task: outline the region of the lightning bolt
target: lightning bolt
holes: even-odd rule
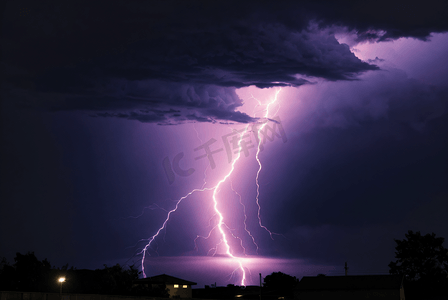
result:
[[[242,276],[241,285],[245,285],[246,276],[244,267],[241,260],[233,255],[230,250],[230,246],[225,232],[223,228],[224,224],[224,218],[222,214],[218,208],[218,204],[217,195],[219,190],[221,186],[233,172],[235,168],[235,164],[241,156],[241,152],[239,152],[237,158],[233,162],[230,170],[218,183],[215,187],[211,188],[194,189],[186,195],[177,200],[175,207],[169,211],[165,220],[162,225],[153,236],[148,239],[148,243],[146,245],[140,253],[142,256],[141,266],[143,275],[146,278],[144,263],[146,256],[147,251],[151,246],[156,237],[165,229],[167,224],[170,219],[171,214],[175,212],[178,208],[179,204],[185,199],[191,195],[196,192],[201,192],[209,190],[213,190],[213,194],[212,198],[214,203],[214,209],[219,218],[218,223],[215,227],[216,229],[217,227],[221,235],[221,242],[223,242],[225,247],[225,253],[229,256],[237,261],[239,268],[242,272]],[[238,145],[239,147],[244,134],[249,130],[247,125],[245,131],[241,133],[240,138]]]
[[[248,231],[246,220],[247,222],[246,208],[244,204],[242,202],[242,198],[240,194],[233,188],[233,184],[231,182],[231,188],[234,193],[239,197],[239,201],[243,208],[244,222],[243,220],[245,230],[251,238],[253,243],[256,247],[256,253],[258,253],[259,247],[255,240],[254,236],[253,236],[249,230]],[[242,244],[240,245],[244,248],[244,253],[246,253],[245,249]]]
[[[258,140],[258,144],[257,151],[255,157],[258,163],[259,167],[259,168],[256,174],[256,202],[258,209],[258,216],[259,226],[264,229],[269,233],[272,240],[273,240],[273,234],[277,234],[272,232],[267,228],[267,227],[262,224],[261,217],[261,207],[259,201],[260,190],[259,179],[259,175],[262,169],[262,165],[260,160],[259,158],[259,154],[261,150],[260,147],[262,142],[260,138],[260,134],[264,127],[266,126],[267,122],[265,122],[259,129],[257,132]],[[276,91],[274,99],[267,105],[266,110],[264,117],[265,118],[267,119],[269,115],[270,106],[277,102],[279,92],[282,90],[281,88]]]
[[[148,242],[141,252],[137,254],[142,255],[141,266],[142,272],[144,277],[146,278],[146,275],[144,265],[144,261],[146,257],[146,253],[148,249],[157,236],[158,236],[163,229],[165,229],[167,224],[170,219],[171,214],[175,212],[178,208],[179,204],[185,199],[191,195],[196,192],[203,192],[209,190],[213,190],[209,188],[203,188],[201,189],[195,189],[191,191],[186,195],[177,200],[174,208],[168,212],[167,216],[161,227],[159,228],[155,234],[148,239],[147,238]]]
[[[236,256],[231,252],[231,248],[229,244],[225,228],[234,237],[240,240],[241,247],[245,250],[241,239],[232,234],[231,229],[225,224],[223,215],[218,207],[219,203],[218,195],[221,190],[221,186],[229,179],[235,169],[235,166],[241,156],[241,151],[238,151],[237,157],[233,160],[229,172],[213,187],[205,189],[206,181],[204,177],[204,183],[200,189],[194,189],[182,197],[177,200],[175,206],[172,210],[168,211],[167,216],[161,227],[157,230],[155,234],[148,239],[146,239],[147,243],[143,249],[137,255],[142,255],[141,264],[141,269],[144,277],[146,278],[144,263],[148,249],[149,249],[154,241],[165,228],[172,214],[177,211],[180,203],[194,193],[208,191],[213,191],[212,198],[213,202],[213,206],[215,213],[210,220],[210,221],[218,215],[218,222],[210,231],[207,237],[198,236],[195,240],[195,248],[197,248],[196,240],[201,237],[202,238],[208,239],[213,231],[217,229],[219,231],[221,238],[214,248],[210,249],[209,252],[213,250],[215,255],[219,246],[222,242],[224,245],[226,255],[231,258],[237,263],[237,267],[232,274],[240,270],[242,274],[241,283],[242,287],[246,285],[246,270],[244,267],[242,258]],[[260,151],[261,139],[258,138],[258,144],[256,156],[256,159],[259,165],[259,168],[256,175],[256,183],[257,189],[256,198],[256,202],[258,209],[258,219],[260,227],[264,229],[269,233],[271,238],[273,239],[272,235],[277,233],[270,232],[267,227],[262,224],[261,217],[261,207],[259,201],[259,176],[262,166],[259,156]],[[249,235],[257,248],[257,254],[259,248],[253,236],[247,228],[246,222],[247,218],[245,211],[245,207],[242,202],[241,197],[233,188],[231,183],[231,189],[239,196],[241,205],[243,206],[244,220],[244,224],[245,230]],[[276,91],[274,99],[270,102],[268,104],[266,108],[264,118],[267,119],[269,115],[270,106],[276,102],[281,88]],[[238,148],[240,148],[243,137],[248,132],[249,124],[240,135],[238,143]],[[267,122],[265,122],[257,132],[258,137],[265,126]],[[256,107],[260,106],[262,103],[252,96],[259,103]],[[207,175],[204,171],[204,176]]]
[[[226,249],[225,253],[232,258],[236,260],[242,273],[241,285],[245,287],[246,274],[241,259],[234,256],[230,251],[230,247],[227,240],[227,237],[223,229],[224,221],[223,223],[224,218],[218,208],[218,204],[217,195],[221,185],[230,177],[234,170],[236,162],[240,159],[241,155],[241,151],[239,151],[236,159],[232,163],[231,169],[218,183],[215,187],[213,191],[213,195],[214,209],[216,213],[219,217],[218,225],[217,226],[222,237],[222,242],[223,240]],[[248,130],[249,126],[246,126],[245,130],[241,133],[240,138],[238,143],[238,147],[240,147],[243,136]]]

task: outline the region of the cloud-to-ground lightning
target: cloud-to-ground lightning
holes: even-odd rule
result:
[[[255,157],[258,163],[259,167],[259,168],[256,174],[256,202],[258,209],[258,216],[259,226],[267,231],[270,235],[271,239],[273,239],[273,234],[276,234],[272,232],[267,228],[267,227],[262,224],[261,217],[261,207],[259,203],[259,194],[260,196],[259,188],[260,190],[259,181],[259,175],[262,169],[262,165],[260,160],[259,157],[261,143],[260,134],[264,127],[266,126],[267,122],[265,122],[265,123],[261,125],[258,131],[257,130],[258,144],[257,151]],[[276,91],[274,99],[267,105],[266,110],[264,117],[267,119],[269,115],[269,110],[270,106],[276,102],[277,102],[278,95],[281,90],[281,88]]]
[[[241,151],[239,150],[237,158],[233,162],[230,170],[218,183],[215,187],[213,191],[213,199],[215,212],[219,215],[218,228],[221,234],[226,250],[226,254],[236,260],[242,273],[241,285],[245,286],[246,274],[241,259],[236,257],[231,253],[229,243],[228,245],[227,237],[223,229],[224,221],[223,223],[224,218],[218,208],[217,194],[219,190],[221,185],[230,177],[234,170],[236,162],[240,159],[241,155]],[[241,133],[240,138],[238,142],[238,148],[240,147],[243,136],[248,130],[249,126],[246,126],[245,130]]]
[[[201,192],[209,190],[212,190],[212,188],[203,188],[201,189],[195,189],[191,191],[186,195],[177,200],[176,204],[174,208],[168,212],[167,216],[161,227],[159,228],[155,234],[148,239],[147,238],[148,242],[141,252],[138,254],[142,254],[141,266],[143,275],[146,279],[146,275],[144,265],[144,261],[146,256],[146,252],[147,250],[151,245],[154,240],[160,233],[163,229],[165,229],[167,224],[170,219],[171,214],[175,212],[182,201],[191,195],[196,192]]]
[[[237,266],[233,273],[239,270],[242,274],[240,283],[242,286],[246,285],[246,269],[243,264],[243,258],[235,256],[231,249],[226,231],[235,238],[240,240],[240,244],[244,251],[244,255],[246,255],[246,250],[243,245],[241,238],[233,234],[231,229],[225,224],[223,214],[219,208],[220,201],[218,195],[221,190],[222,186],[234,172],[236,165],[240,158],[242,151],[238,151],[237,157],[232,161],[230,169],[214,187],[205,188],[206,180],[204,177],[204,183],[200,189],[194,189],[182,197],[177,200],[174,208],[168,212],[166,217],[161,227],[148,239],[146,239],[147,243],[140,253],[142,255],[141,266],[143,276],[146,277],[144,264],[147,252],[154,241],[166,227],[171,215],[176,212],[181,202],[192,194],[196,192],[213,191],[212,198],[215,214],[211,217],[210,222],[218,216],[217,223],[214,225],[207,236],[198,236],[195,240],[195,248],[197,248],[196,239],[201,238],[208,239],[213,231],[218,230],[220,236],[220,240],[215,247],[209,250],[209,254],[213,249],[215,255],[219,245],[223,244],[225,250],[225,254],[236,262]],[[271,238],[274,233],[270,231],[267,227],[262,224],[261,219],[261,207],[259,202],[260,188],[258,181],[262,166],[259,156],[262,141],[259,137],[257,151],[255,156],[259,166],[255,179],[256,185],[256,204],[258,208],[258,222],[261,227],[269,233]],[[278,95],[281,90],[281,88],[276,91],[274,99],[267,104],[264,117],[265,121],[256,132],[258,137],[266,125],[269,115],[270,106],[277,102]],[[254,237],[248,229],[246,225],[247,218],[244,205],[239,194],[234,189],[230,181],[231,190],[240,197],[240,203],[243,207],[244,221],[244,230],[248,233],[257,249],[257,254],[259,248]],[[240,133],[237,146],[240,150],[243,137],[248,131],[250,125],[247,125],[243,131],[234,131]],[[260,103],[257,106],[261,105],[260,101],[252,97]],[[204,176],[207,174],[204,171]]]

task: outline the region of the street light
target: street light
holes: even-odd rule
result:
[[[57,280],[60,282],[60,297],[62,300],[62,283],[65,282],[65,277],[61,277]]]

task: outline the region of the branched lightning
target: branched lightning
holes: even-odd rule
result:
[[[232,272],[231,276],[240,271],[242,275],[241,281],[241,285],[245,287],[246,279],[246,270],[244,267],[242,258],[235,256],[231,250],[226,232],[235,238],[239,240],[245,256],[246,250],[243,245],[243,242],[241,238],[233,234],[231,229],[225,224],[223,215],[219,209],[219,200],[218,195],[221,190],[222,185],[226,182],[235,170],[235,166],[241,156],[241,151],[238,151],[238,155],[232,162],[229,172],[213,187],[209,188],[205,188],[206,183],[206,169],[204,173],[204,183],[200,189],[194,189],[176,201],[175,207],[171,210],[167,212],[166,218],[161,227],[157,230],[155,234],[148,239],[146,239],[147,243],[145,247],[138,253],[142,255],[141,268],[144,278],[146,275],[144,265],[147,251],[150,249],[155,240],[166,227],[171,215],[177,211],[180,203],[191,195],[196,192],[213,191],[212,197],[215,214],[210,219],[210,226],[213,220],[218,216],[217,223],[212,227],[207,236],[197,236],[194,241],[195,245],[195,249],[199,249],[196,242],[198,238],[208,239],[215,230],[218,230],[221,237],[219,241],[214,248],[211,248],[208,252],[214,251],[213,256],[217,253],[218,247],[223,243],[226,255],[234,260],[237,264],[237,268]],[[258,208],[258,222],[260,227],[267,231],[273,240],[273,234],[267,227],[262,224],[261,217],[261,207],[259,201],[260,192],[259,177],[262,167],[259,157],[261,141],[259,137],[257,151],[255,156],[259,166],[255,179],[256,185],[256,204]],[[241,196],[238,192],[234,190],[232,183],[230,183],[232,191],[237,194],[243,207],[244,219],[244,228],[247,233],[251,237],[252,241],[256,247],[258,253],[259,247],[254,237],[248,229],[246,223],[247,219],[245,207],[242,201]],[[264,119],[268,119],[270,107],[277,101],[278,95],[281,90],[281,88],[276,91],[274,99],[268,103],[265,112]],[[238,144],[238,148],[241,148],[241,144],[243,137],[248,131],[249,126],[246,126],[243,132],[240,133]],[[257,131],[258,138],[261,132],[266,125],[266,121]],[[258,103],[257,107],[263,105],[256,98],[252,96]],[[199,139],[199,135],[195,127],[194,128]]]
[[[245,230],[251,238],[253,243],[256,247],[256,253],[258,254],[259,247],[255,240],[254,236],[251,233],[247,227],[247,222],[246,224],[247,218],[245,205],[243,204],[241,195],[233,188],[233,184],[231,182],[231,188],[234,193],[239,197],[239,201],[243,208],[244,222],[243,220]],[[245,248],[243,247],[244,248],[244,252],[245,252]]]
[[[224,218],[221,212],[219,211],[218,206],[217,194],[220,187],[227,179],[233,172],[235,168],[235,164],[241,156],[241,152],[239,152],[237,157],[232,163],[231,169],[225,177],[221,180],[218,183],[215,187],[211,188],[194,189],[186,195],[180,198],[176,203],[175,207],[169,211],[165,220],[162,225],[153,236],[150,237],[147,244],[139,254],[142,254],[142,262],[141,264],[143,276],[146,277],[144,266],[144,262],[146,257],[146,252],[153,242],[163,229],[165,229],[168,222],[172,213],[176,211],[181,201],[185,199],[191,195],[195,192],[200,192],[213,190],[213,195],[214,209],[216,213],[219,217],[217,225],[213,228],[218,228],[221,235],[221,241],[218,245],[223,242],[226,250],[225,253],[232,258],[236,260],[243,275],[241,281],[241,285],[245,285],[245,278],[246,280],[245,270],[240,259],[234,256],[230,251],[230,247],[225,233],[223,228],[224,222],[223,223]],[[244,132],[241,133],[239,142],[237,143],[239,147],[244,134],[247,132],[248,126],[247,126]],[[211,233],[212,229],[209,235],[209,237]]]
[[[256,202],[258,209],[258,214],[259,226],[267,231],[270,235],[271,239],[273,239],[273,234],[276,234],[272,232],[267,228],[267,227],[262,224],[261,217],[261,207],[259,203],[259,194],[260,196],[259,188],[260,190],[259,181],[259,175],[261,171],[262,167],[261,161],[260,161],[259,157],[261,143],[260,134],[263,129],[266,125],[266,121],[259,129],[257,133],[258,139],[258,144],[256,156],[255,156],[259,166],[259,168],[256,174]],[[269,115],[269,110],[271,105],[275,103],[277,101],[278,95],[281,90],[281,88],[276,91],[274,99],[267,105],[266,110],[264,117],[267,119]]]
[[[217,195],[221,185],[229,178],[235,169],[235,165],[241,156],[240,150],[236,159],[232,163],[230,171],[221,179],[215,187],[213,191],[213,196],[214,208],[219,217],[219,220],[217,225],[226,249],[225,253],[229,256],[237,261],[239,268],[242,272],[242,276],[241,285],[245,286],[246,275],[244,267],[243,267],[241,259],[234,256],[230,251],[230,247],[227,240],[227,237],[223,229],[224,221],[223,223],[224,218],[218,208],[218,204]],[[246,126],[245,130],[240,134],[240,138],[238,143],[238,147],[240,147],[243,136],[247,131],[249,126]]]
[[[175,207],[171,210],[169,211],[165,220],[162,225],[157,231],[154,235],[147,239],[148,242],[141,252],[138,254],[142,254],[142,258],[141,265],[143,275],[146,279],[146,275],[144,267],[144,262],[148,248],[150,247],[152,243],[162,230],[166,228],[166,224],[167,224],[170,218],[171,214],[175,212],[182,201],[191,195],[196,192],[201,192],[209,190],[213,190],[210,188],[204,188],[200,189],[195,189],[190,192],[186,195],[180,198],[176,203]]]
[[[198,236],[194,239],[195,249],[197,252],[199,249],[199,248],[197,244],[197,240],[200,238],[207,240],[211,236],[212,232],[216,229],[217,225],[216,225],[212,227],[212,228],[209,232],[207,236],[203,236],[197,235]],[[215,214],[210,218],[209,223],[210,225],[212,220],[215,216],[218,216]],[[210,249],[207,254],[208,255],[212,249],[216,249],[216,247],[211,249]]]

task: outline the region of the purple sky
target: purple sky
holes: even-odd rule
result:
[[[118,263],[140,265],[142,249],[161,226],[178,199],[201,187],[212,189],[232,168],[223,137],[232,145],[232,130],[250,129],[244,139],[249,147],[235,164],[233,172],[217,191],[217,209],[223,214],[225,231],[233,258],[223,257],[227,249],[221,241],[212,190],[195,193],[181,201],[167,224],[146,250],[145,271],[148,276],[165,273],[203,284],[241,283],[240,260],[247,274],[246,284],[258,284],[258,275],[281,271],[298,277],[320,273],[340,275],[347,261],[350,274],[388,274],[388,263],[394,259],[394,239],[402,239],[409,229],[448,238],[448,145],[447,82],[448,24],[446,0],[404,5],[402,1],[364,2],[363,7],[350,3],[285,1],[282,6],[273,2],[235,1],[154,1],[129,3],[121,0],[95,5],[81,1],[50,2],[44,5],[29,1],[11,1],[4,4],[1,32],[2,55],[1,120],[0,255],[12,261],[16,252],[34,251],[39,259],[48,258],[54,266],[69,264],[79,268],[97,268]],[[257,141],[254,134],[265,120],[267,105],[277,94],[277,100],[269,109],[267,124],[278,135],[264,143],[258,158],[263,166],[258,178],[261,227],[256,203]],[[214,140],[209,149],[221,151],[213,155],[214,168],[208,158],[194,159],[206,153],[197,147]],[[172,161],[182,152],[178,171]]]

